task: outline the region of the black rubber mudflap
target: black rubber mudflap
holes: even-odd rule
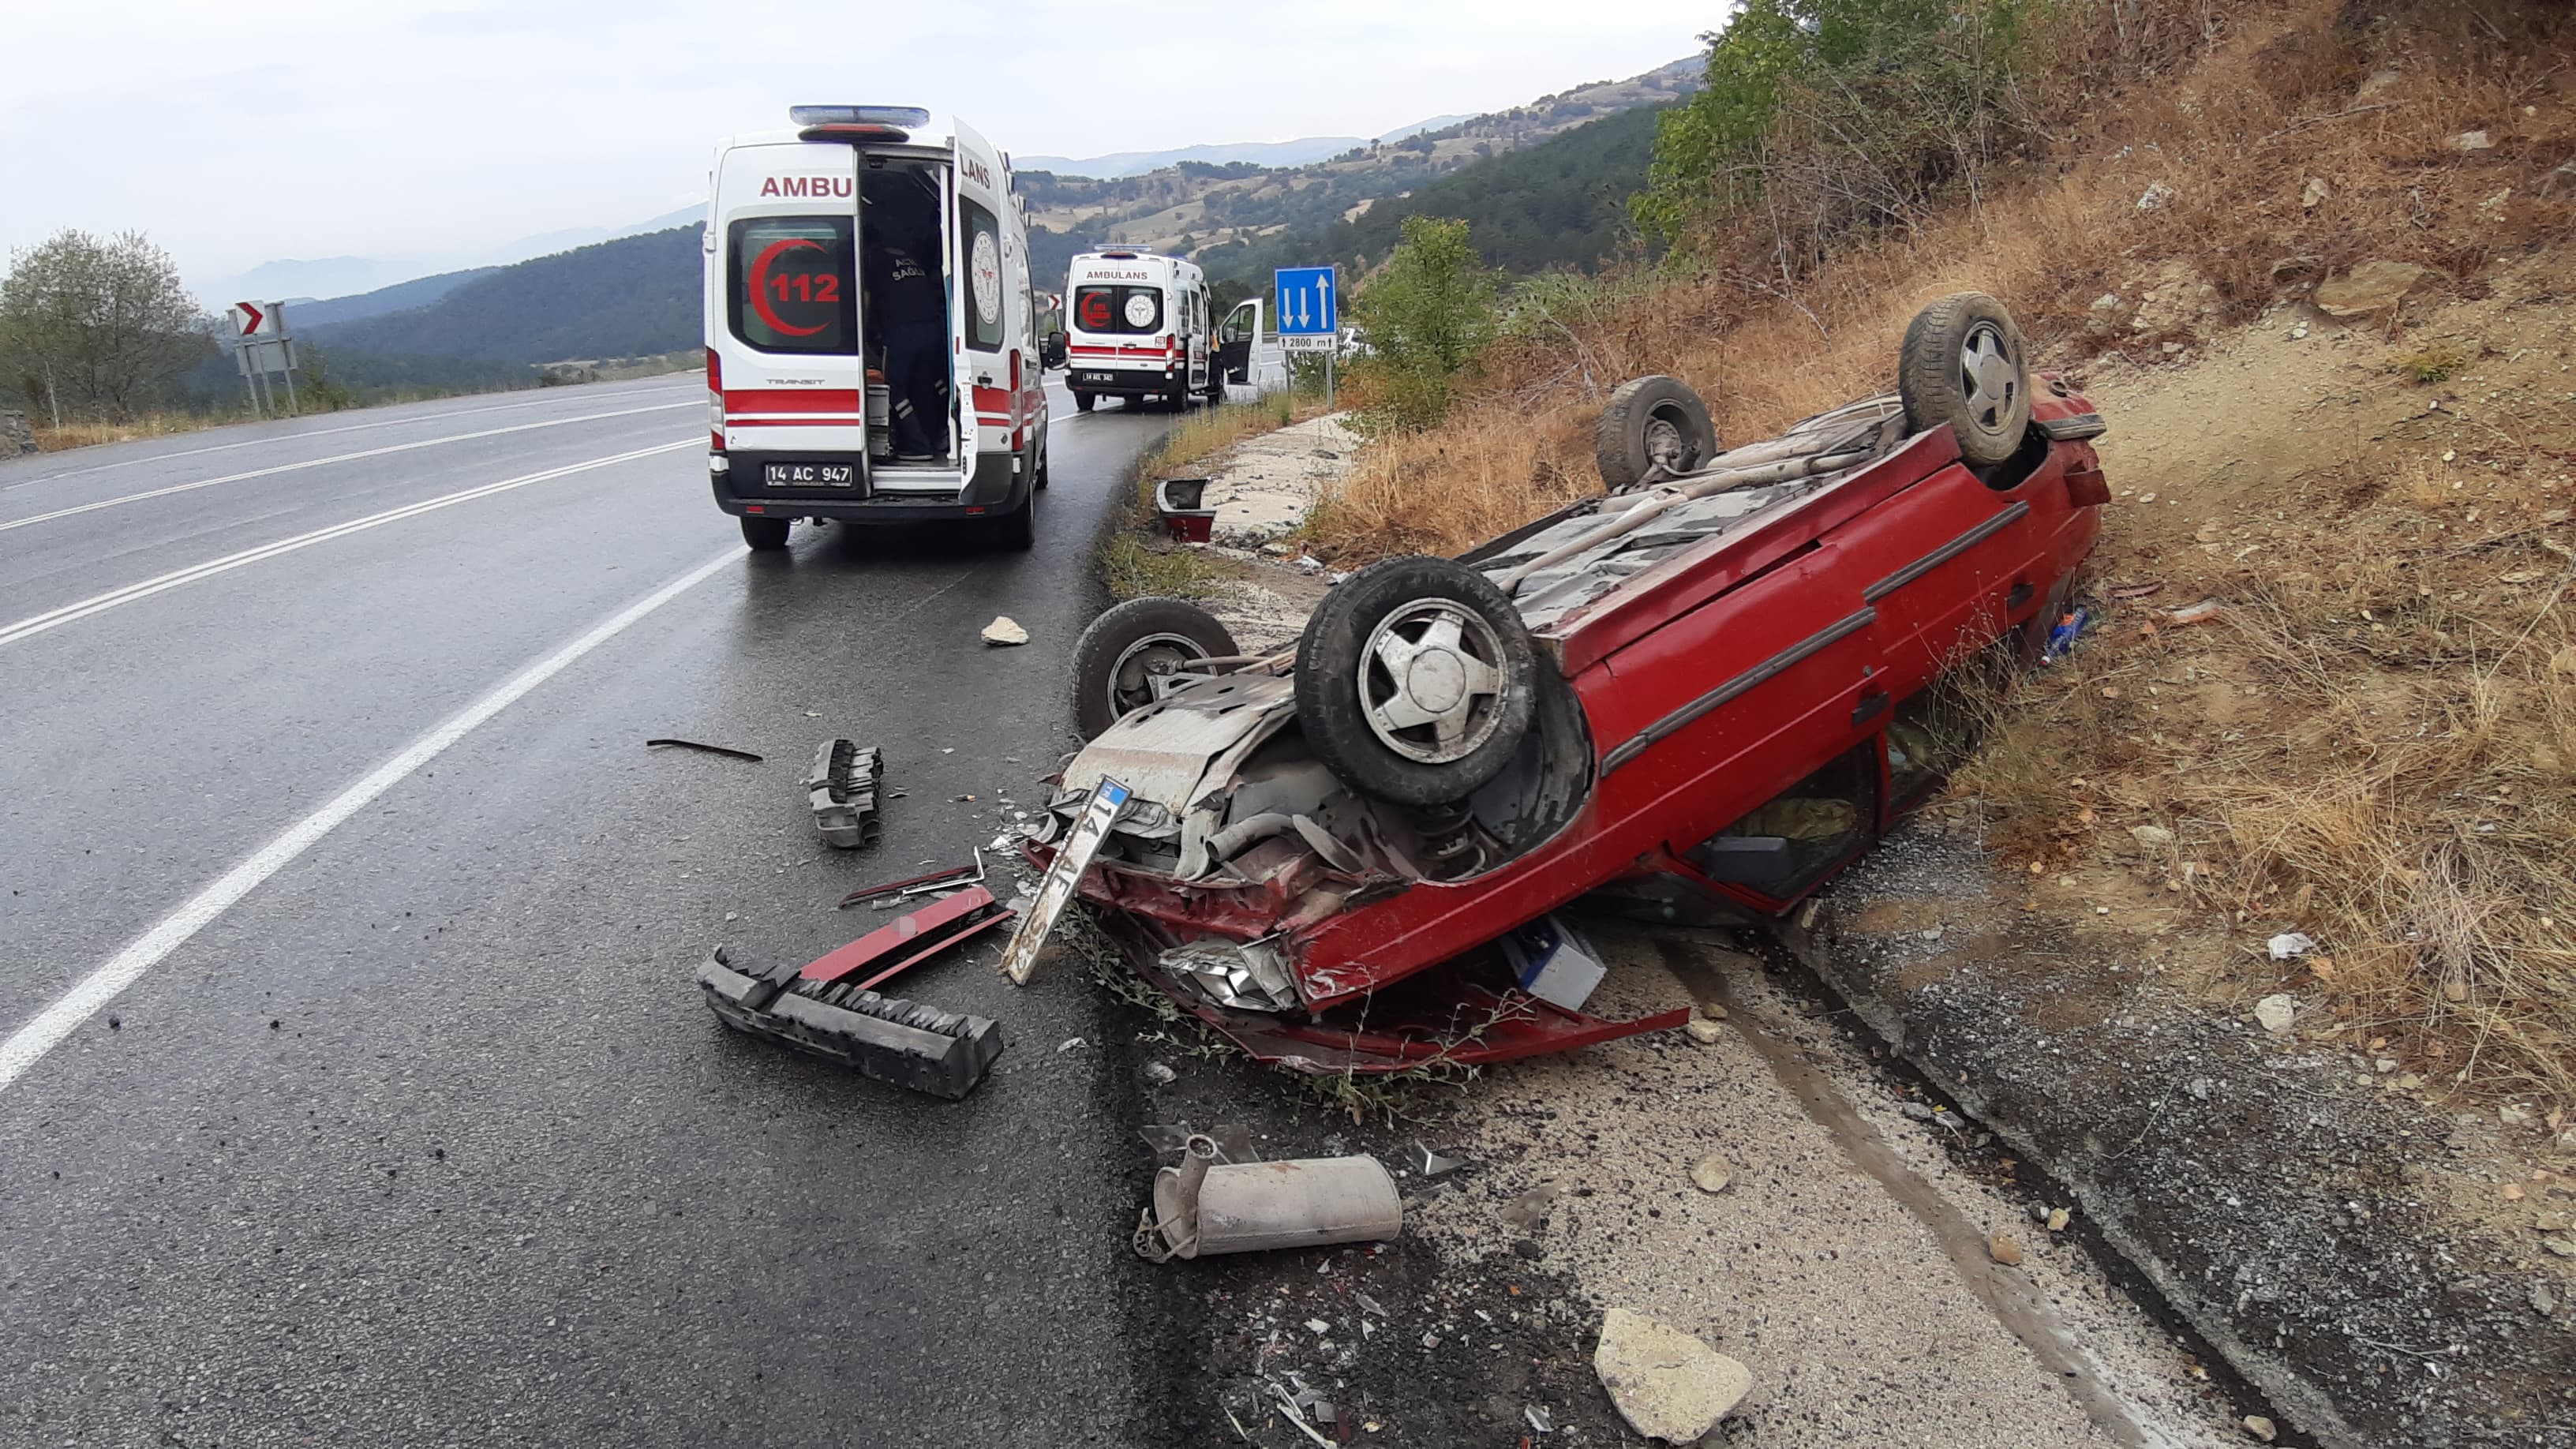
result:
[[[951,1100],[962,1099],[980,1083],[1005,1046],[998,1022],[844,987],[828,987],[811,996],[798,989],[800,967],[790,966],[759,977],[732,969],[721,946],[700,967],[699,982],[710,1006],[729,1026],[846,1063],[870,1078]]]

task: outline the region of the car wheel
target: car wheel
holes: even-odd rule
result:
[[[1096,404],[1096,396],[1090,392],[1076,391],[1073,395],[1078,412],[1087,413],[1092,412]]]
[[[1719,452],[1717,436],[1704,401],[1686,384],[1671,376],[1651,375],[1630,380],[1615,390],[1596,424],[1596,460],[1605,485],[1614,494],[1636,486],[1650,479],[1674,476],[1702,468]]]
[[[1907,329],[1899,353],[1898,386],[1910,429],[1918,432],[1946,426],[1954,432],[1962,457],[1971,464],[1992,465],[2009,461],[2021,444],[2030,420],[2029,384],[2021,336],[2001,302],[1981,293],[1960,293],[1936,301],[1919,312]]]
[[[1397,804],[1424,806],[1458,801],[1500,773],[1529,729],[1534,710],[1536,651],[1517,609],[1486,576],[1453,560],[1407,556],[1369,565],[1326,594],[1304,629],[1296,668],[1295,696],[1300,727],[1319,758],[1345,783]]]
[[[1043,428],[1040,428],[1036,451],[1036,464],[1033,476],[1033,491],[1044,491],[1051,482],[1051,450],[1045,445]]]
[[[781,551],[787,549],[791,520],[784,518],[746,516],[739,517],[743,538],[749,549],[758,552]]]
[[[1081,635],[1073,654],[1072,699],[1078,732],[1087,741],[1097,737],[1124,715],[1153,702],[1153,678],[1170,674],[1197,660],[1237,654],[1239,649],[1226,627],[1207,609],[1180,599],[1150,597],[1128,600],[1100,614]]]

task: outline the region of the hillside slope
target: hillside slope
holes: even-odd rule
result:
[[[314,338],[328,349],[375,356],[456,359],[520,366],[553,360],[650,355],[693,347],[702,335],[700,227],[686,226],[588,246],[502,268],[453,289],[428,306],[311,329]]]
[[[1538,144],[1608,116],[1672,102],[1698,86],[1703,65],[1692,58],[1629,79],[1586,84],[1504,111],[1353,149],[1319,163],[1292,168],[1190,163],[1107,181],[1026,171],[1020,178],[1033,224],[1049,234],[1035,239],[1034,250],[1047,261],[1112,242],[1193,256],[1210,248],[1239,247],[1234,265],[1242,265],[1251,245],[1284,232],[1319,233],[1332,223],[1459,171]]]

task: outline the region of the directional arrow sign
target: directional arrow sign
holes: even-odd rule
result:
[[[1337,297],[1332,267],[1279,269],[1276,274],[1275,293],[1278,303],[1279,331],[1282,336],[1332,336],[1338,333]]]
[[[238,335],[245,338],[276,336],[279,331],[280,308],[274,303],[237,302],[230,308]]]

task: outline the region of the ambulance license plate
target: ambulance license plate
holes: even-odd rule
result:
[[[857,481],[857,465],[842,463],[793,463],[772,462],[764,464],[764,484],[769,487],[804,488],[853,488]]]
[[[1080,375],[1080,380],[1086,383],[1103,384],[1113,384],[1120,380],[1118,375],[1110,372],[1085,372]]]

